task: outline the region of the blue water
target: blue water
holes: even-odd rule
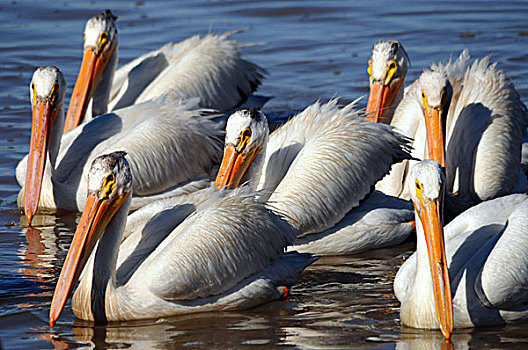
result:
[[[15,204],[19,189],[14,176],[14,167],[28,151],[31,121],[28,86],[35,67],[54,64],[61,68],[69,84],[69,97],[80,63],[83,29],[87,19],[109,7],[118,16],[120,62],[126,62],[169,41],[178,41],[197,33],[222,32],[243,28],[234,38],[248,45],[243,51],[244,57],[264,67],[269,73],[259,92],[274,97],[263,111],[277,119],[314,102],[338,96],[351,100],[366,94],[368,83],[366,66],[373,43],[380,38],[397,38],[405,47],[412,61],[406,82],[411,82],[432,62],[446,59],[467,47],[475,58],[490,55],[507,73],[526,103],[528,94],[528,2],[515,1],[435,2],[351,1],[191,1],[187,2],[147,1],[24,1],[0,2],[0,133],[0,253],[0,345],[6,348],[48,348],[68,346],[157,348],[176,347],[242,347],[256,345],[310,348],[439,346],[443,340],[439,333],[401,328],[398,317],[399,305],[392,292],[393,277],[401,263],[413,250],[413,242],[398,247],[354,256],[322,259],[303,273],[287,302],[275,302],[243,312],[191,316],[97,327],[75,320],[68,305],[57,327],[50,331],[47,319],[51,295],[78,216],[68,212],[38,216],[35,223],[39,230],[27,230],[27,223]],[[452,340],[457,347],[491,348],[526,345],[526,325],[456,331]]]

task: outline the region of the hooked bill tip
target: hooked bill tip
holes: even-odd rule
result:
[[[50,328],[53,328],[57,320],[59,315],[56,315],[56,311],[52,310],[50,310],[49,321]]]
[[[30,210],[27,209],[27,206],[25,212],[28,222],[28,225],[31,226],[31,223],[34,216],[34,213]]]

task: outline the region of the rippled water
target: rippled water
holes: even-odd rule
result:
[[[413,243],[355,256],[322,259],[304,272],[287,301],[276,301],[248,311],[187,316],[153,321],[95,326],[75,320],[68,305],[55,329],[49,330],[47,318],[52,291],[78,216],[68,212],[36,217],[37,230],[27,230],[26,222],[15,205],[18,188],[14,175],[15,164],[28,152],[31,119],[28,97],[28,86],[34,69],[40,65],[59,65],[69,83],[69,96],[80,62],[82,33],[86,19],[109,7],[118,16],[120,59],[123,63],[168,41],[177,41],[197,33],[218,32],[244,28],[235,38],[241,42],[255,44],[244,49],[244,56],[267,69],[269,74],[260,90],[262,94],[275,96],[264,111],[278,119],[317,100],[340,96],[350,100],[367,93],[366,63],[373,43],[380,38],[396,38],[403,43],[412,60],[407,82],[414,80],[424,67],[469,47],[474,58],[490,54],[510,76],[525,102],[528,94],[528,2],[458,2],[418,3],[359,1],[197,1],[181,3],[159,1],[23,1],[0,2],[0,134],[0,251],[0,346],[7,348],[44,348],[78,346],[152,348],[179,347],[239,347],[255,345],[300,347],[305,348],[370,347],[389,348],[440,345],[443,340],[439,332],[427,332],[400,327],[398,315],[399,305],[392,292],[392,280],[400,264],[413,250]],[[452,340],[457,347],[491,348],[528,345],[526,325],[456,331]]]

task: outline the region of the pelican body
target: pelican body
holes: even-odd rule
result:
[[[259,110],[239,110],[229,118],[226,128],[226,140],[223,158],[215,184],[219,188],[234,188],[243,182],[259,191],[261,200],[265,200],[270,209],[283,214],[290,224],[306,236],[300,244],[308,244],[297,249],[318,254],[347,254],[363,250],[400,243],[412,232],[412,209],[409,203],[395,203],[379,193],[369,196],[372,185],[386,173],[392,164],[408,157],[407,141],[386,125],[364,122],[358,112],[354,110],[355,102],[339,109],[336,99],[325,104],[315,103],[269,135],[266,118]],[[368,217],[355,211],[362,201],[370,203],[370,208],[381,206],[383,201],[387,211],[380,210]],[[362,219],[376,221],[378,231],[368,228],[369,224]]]
[[[497,69],[495,64],[489,64],[489,58],[477,60],[466,70],[469,54],[465,50],[457,61],[434,65],[431,70],[426,70],[409,90],[397,108],[392,124],[405,135],[414,138],[415,157],[419,159],[429,158],[439,162],[445,168],[447,181],[446,186],[448,199],[446,215],[450,218],[477,203],[511,193],[526,191],[526,178],[521,170],[521,152],[522,136],[528,123],[528,113],[512,83],[501,70]],[[410,195],[404,191],[405,177],[412,163],[395,165],[391,173],[377,188],[386,193],[406,198]]]
[[[415,208],[417,239],[416,252],[402,265],[395,278],[394,291],[401,304],[400,318],[404,325],[419,328],[440,329],[448,339],[453,328],[474,327],[501,324],[528,319],[528,194],[513,194],[480,203],[461,214],[443,228],[442,223],[443,200],[446,180],[438,163],[428,160],[420,162],[411,169],[412,188],[409,188]]]
[[[291,243],[297,232],[277,215],[269,212],[261,202],[257,201],[252,193],[240,191],[217,191],[213,188],[206,189],[192,201],[163,200],[140,209],[127,219],[131,198],[133,175],[122,151],[95,158],[88,175],[89,179],[88,199],[56,286],[50,311],[50,326],[54,325],[78,279],[80,281],[72,299],[73,312],[79,318],[92,321],[121,321],[164,317],[187,313],[248,308],[284,296],[302,270],[315,260],[306,255],[283,253],[284,247]],[[123,237],[125,230],[130,231]]]
[[[222,132],[213,120],[215,116],[202,109],[196,109],[196,100],[183,102],[168,95],[157,99],[101,116],[63,136],[61,132],[64,121],[63,104],[66,87],[62,73],[55,67],[43,67],[35,71],[31,85],[31,99],[33,111],[33,122],[29,156],[20,162],[16,170],[17,179],[22,188],[18,198],[19,207],[24,207],[29,223],[39,207],[55,209],[59,208],[77,211],[83,210],[87,193],[87,175],[91,163],[96,157],[109,151],[123,149],[129,152],[130,165],[135,178],[134,191],[137,196],[148,197],[169,190],[184,193],[193,190],[195,186],[204,187],[200,179],[208,177],[214,164],[221,159],[221,142]],[[172,169],[180,169],[177,174]]]
[[[202,38],[197,35],[178,43],[168,43],[159,49],[140,56],[116,71],[118,56],[118,32],[115,24],[116,18],[109,9],[89,19],[84,30],[83,58],[70,103],[64,129],[64,133],[73,129],[81,123],[105,113],[158,98],[170,91],[179,99],[199,98],[198,108],[210,108],[223,112],[233,109],[244,103],[260,84],[265,71],[260,67],[240,57],[241,46],[233,40],[228,39],[231,33],[226,33],[222,35],[208,34]]]

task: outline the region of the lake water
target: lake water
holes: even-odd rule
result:
[[[197,315],[151,321],[95,326],[75,320],[68,304],[57,326],[51,330],[48,325],[48,311],[54,286],[79,216],[68,212],[35,217],[36,230],[29,230],[15,202],[19,189],[14,176],[14,167],[28,151],[31,122],[29,83],[35,67],[56,64],[66,76],[70,95],[80,63],[83,28],[88,18],[109,7],[118,18],[120,62],[124,63],[169,41],[178,41],[197,33],[220,32],[243,28],[235,37],[239,42],[258,44],[244,48],[244,57],[264,67],[269,73],[260,90],[261,94],[275,96],[263,111],[275,118],[286,116],[320,99],[324,100],[337,96],[351,100],[368,93],[367,63],[373,43],[380,38],[395,38],[403,43],[412,61],[407,80],[411,81],[433,61],[444,60],[468,46],[473,57],[491,56],[509,74],[525,103],[528,95],[528,2],[488,1],[470,2],[319,1],[190,1],[186,2],[152,1],[62,1],[0,1],[0,176],[0,346],[7,349],[87,347],[108,348],[237,348],[257,345],[267,347],[332,348],[371,347],[384,349],[440,346],[443,340],[440,333],[402,328],[399,323],[399,305],[392,291],[392,280],[401,263],[414,249],[413,243],[354,256],[325,258],[308,268],[293,288],[289,300],[270,303],[248,311]],[[453,342],[457,348],[528,347],[527,324],[521,325],[455,331]]]

